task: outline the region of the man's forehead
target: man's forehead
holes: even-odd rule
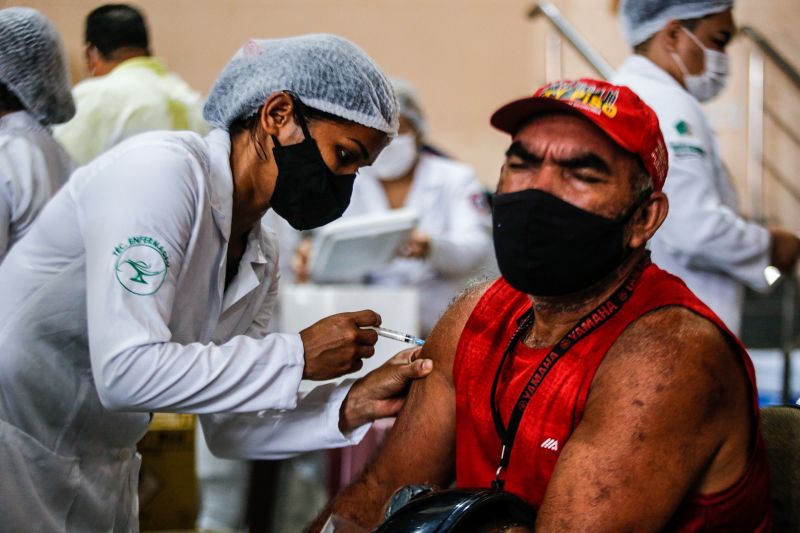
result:
[[[621,147],[599,127],[578,113],[556,111],[536,115],[525,120],[517,131],[512,137],[512,142],[518,142],[524,146],[535,146],[557,142],[566,149],[577,149],[582,147],[584,151],[589,150],[593,151],[597,150],[619,152],[632,155]]]

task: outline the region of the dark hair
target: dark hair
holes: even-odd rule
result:
[[[134,48],[149,49],[148,31],[143,15],[138,9],[126,4],[109,4],[96,8],[86,17],[85,42],[96,47],[105,60],[112,60],[115,51],[122,48]]]
[[[25,107],[15,93],[8,88],[4,83],[0,83],[0,112],[11,112],[25,110]]]

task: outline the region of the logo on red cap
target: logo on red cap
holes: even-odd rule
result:
[[[550,98],[567,102],[574,107],[596,114],[602,113],[609,118],[614,118],[617,114],[616,103],[619,97],[619,89],[613,86],[602,87],[582,81],[576,82],[558,81],[545,86],[536,91],[534,97]]]

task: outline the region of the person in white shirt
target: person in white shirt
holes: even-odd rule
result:
[[[75,114],[75,108],[69,87],[69,79],[61,41],[53,25],[38,11],[28,8],[15,7],[0,10],[0,263],[10,248],[28,231],[44,205],[66,181],[75,164],[51,135],[49,125],[67,121]]]
[[[664,190],[670,201],[670,213],[660,231],[650,243],[654,261],[663,268],[682,278],[693,292],[716,312],[734,333],[740,333],[745,286],[764,291],[769,286],[764,269],[771,264],[784,272],[792,271],[800,253],[800,240],[792,233],[780,228],[766,228],[739,215],[737,197],[721,158],[717,138],[700,104],[714,98],[724,88],[728,75],[728,58],[724,52],[735,31],[732,12],[733,0],[623,0],[620,9],[620,19],[624,37],[635,53],[622,64],[613,81],[631,88],[656,112],[669,151],[669,175]]]
[[[368,285],[413,286],[420,289],[420,332],[424,336],[430,332],[449,303],[472,277],[477,275],[490,264],[492,253],[490,209],[485,191],[472,168],[461,162],[440,155],[425,145],[427,126],[416,91],[404,80],[394,79],[393,84],[398,100],[400,118],[399,135],[392,141],[371,166],[361,169],[355,184],[351,203],[344,216],[356,216],[409,207],[418,213],[419,221],[408,242],[398,250],[398,256],[387,266],[367,274],[364,280]],[[307,274],[302,249],[298,267],[301,279]]]
[[[148,31],[143,14],[134,7],[124,4],[106,4],[95,9],[86,17],[85,32],[85,59],[89,77],[76,85],[73,90],[78,112],[71,121],[54,129],[55,136],[78,163],[85,164],[104,151],[135,134],[156,130],[189,130],[204,134],[209,130],[202,116],[203,97],[176,74],[170,71],[163,60],[151,55]]]
[[[320,386],[305,395],[297,394],[301,379],[323,380],[357,370],[374,351],[377,334],[366,327],[380,325],[380,317],[368,310],[329,316],[297,334],[266,334],[278,289],[277,242],[258,222],[270,207],[298,228],[318,227],[340,216],[347,206],[356,170],[372,162],[397,129],[396,102],[389,82],[374,62],[350,41],[330,35],[310,35],[283,39],[250,41],[237,52],[216,81],[203,113],[214,128],[206,138],[191,132],[152,132],[129,139],[75,172],[0,266],[0,510],[3,528],[12,531],[136,531],[139,458],[134,445],[146,431],[153,411],[198,413],[211,450],[226,457],[279,458],[303,451],[358,442],[373,419],[394,415],[402,405],[409,380],[429,374],[432,363],[407,350],[360,380]]]

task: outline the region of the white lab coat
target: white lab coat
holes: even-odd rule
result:
[[[311,449],[356,443],[367,429],[366,425],[347,438],[338,431],[338,412],[350,385],[320,387],[301,399],[297,393],[303,370],[303,346],[298,334],[265,334],[277,290],[276,243],[272,234],[257,227],[251,233],[236,277],[225,290],[226,252],[232,213],[232,184],[229,135],[218,129],[205,138],[193,133],[154,132],[130,139],[76,172],[42,212],[39,220],[0,266],[0,522],[7,531],[137,531],[137,494],[139,459],[134,446],[148,428],[151,410],[202,413],[200,419],[212,452],[272,459]],[[244,413],[240,415],[215,415],[222,412]]]
[[[74,168],[74,164],[68,155],[53,138],[49,130],[26,111],[16,111],[0,117],[0,263],[2,262],[7,250],[27,232],[45,204],[65,182]]]
[[[492,253],[491,216],[482,187],[471,168],[460,162],[424,152],[420,157],[404,207],[414,209],[420,214],[418,229],[431,237],[431,254],[424,260],[409,258],[396,258],[387,267],[368,274],[368,282],[377,285],[411,285],[420,288],[420,309],[421,329],[424,334],[430,331],[451,300],[470,278],[488,265]],[[356,180],[350,205],[344,216],[360,215],[390,210],[388,201],[379,179],[367,167],[360,170]]]
[[[745,284],[756,290],[765,290],[768,286],[763,270],[769,265],[771,239],[768,230],[741,217],[738,212],[738,200],[720,156],[718,141],[698,101],[666,72],[644,57],[636,55],[625,60],[613,83],[630,86],[656,113],[669,151],[669,171],[664,187],[670,203],[667,219],[650,242],[654,261],[663,268],[682,278],[691,290],[713,310],[734,333],[740,330]]]

